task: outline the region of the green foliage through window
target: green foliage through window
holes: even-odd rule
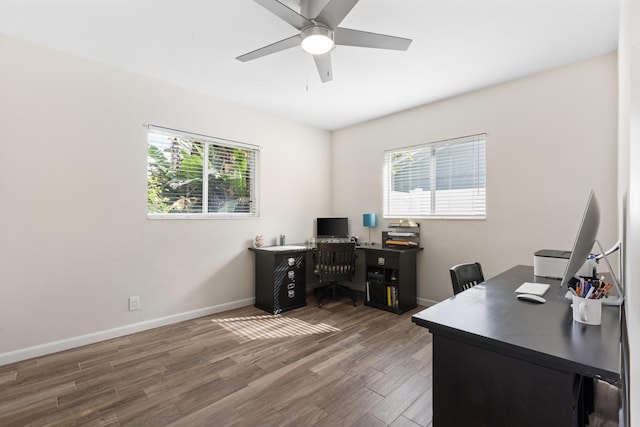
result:
[[[148,213],[152,216],[169,216],[179,214],[238,216],[257,216],[256,189],[256,176],[258,151],[256,147],[224,140],[160,128],[150,127],[148,134],[147,188],[148,200]]]

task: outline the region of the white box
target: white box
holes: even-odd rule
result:
[[[544,249],[546,250],[540,250],[534,253],[534,275],[547,278],[562,279],[564,274],[572,251],[552,250]],[[585,260],[585,263],[578,272],[577,275],[585,277],[594,277],[595,271],[595,262]]]

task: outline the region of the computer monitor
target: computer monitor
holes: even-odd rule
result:
[[[316,218],[316,235],[320,238],[346,238],[349,236],[348,223],[348,218],[344,217],[325,217],[325,218]]]
[[[600,215],[599,206],[594,191],[591,190],[583,216],[581,224],[579,228],[561,284],[562,287],[568,286],[571,280],[581,268],[586,261],[594,246],[599,227]]]

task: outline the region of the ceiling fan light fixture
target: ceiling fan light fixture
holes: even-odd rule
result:
[[[301,39],[302,37],[301,45],[302,49],[308,53],[314,55],[320,55],[329,52],[334,46],[334,42],[333,31],[324,26],[316,25],[304,29],[301,33]]]

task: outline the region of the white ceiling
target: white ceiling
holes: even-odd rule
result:
[[[321,84],[312,57],[297,47],[245,63],[237,61],[235,57],[297,33],[295,29],[251,0],[0,0],[0,32],[127,70],[323,129],[333,130],[445,98],[615,51],[618,38],[618,0],[361,0],[339,26],[410,38],[414,41],[406,52],[339,46],[332,51],[334,81]]]

